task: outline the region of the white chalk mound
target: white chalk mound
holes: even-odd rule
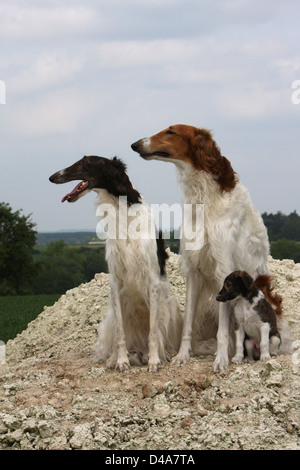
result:
[[[126,374],[106,370],[103,365],[94,363],[92,350],[97,338],[97,325],[106,312],[109,293],[108,274],[99,274],[90,282],[68,291],[51,307],[47,307],[20,335],[6,344],[6,364],[0,365],[0,449],[151,449],[166,450],[229,449],[299,449],[300,407],[300,265],[288,260],[275,260],[269,257],[269,270],[274,276],[275,289],[283,298],[284,314],[290,325],[294,348],[292,356],[280,356],[265,363],[259,362],[237,366],[231,365],[227,374],[213,373],[212,368],[213,356],[192,358],[188,364],[180,367],[167,364],[155,375],[150,375],[144,367],[134,367]],[[179,256],[171,254],[167,267],[173,292],[184,312],[185,285],[178,268]]]

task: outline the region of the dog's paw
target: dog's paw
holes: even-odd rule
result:
[[[217,355],[213,365],[213,369],[216,373],[216,371],[225,372],[227,371],[229,364],[229,362],[228,357],[224,357],[223,355]]]
[[[264,353],[266,354],[261,354],[260,360],[264,362],[269,361],[267,360],[271,359],[271,357],[269,353]]]
[[[116,359],[115,357],[111,357],[106,360],[106,368],[109,369],[114,369],[116,365]]]
[[[124,361],[118,360],[115,367],[119,372],[125,372],[129,370],[130,369],[130,365],[128,361]]]
[[[184,364],[188,362],[190,358],[190,356],[189,352],[185,352],[187,353],[178,353],[172,360],[172,364],[179,366],[179,365]]]
[[[161,361],[156,361],[154,362],[149,362],[148,365],[148,370],[150,373],[154,373],[158,372],[158,369],[159,371],[161,365]]]
[[[231,360],[232,363],[237,364],[241,364],[243,361],[243,356],[239,355],[235,355]]]

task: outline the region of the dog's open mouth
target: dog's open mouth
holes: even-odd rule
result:
[[[61,202],[63,202],[67,200],[68,202],[72,202],[76,200],[79,194],[81,193],[89,187],[90,185],[89,181],[85,180],[80,183],[69,193],[64,196]]]
[[[171,155],[167,152],[161,151],[156,151],[156,152],[145,154],[142,153],[140,154],[142,158],[146,159],[148,158],[150,159],[156,156],[163,157],[167,158],[168,157]]]

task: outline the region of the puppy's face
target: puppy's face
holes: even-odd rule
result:
[[[251,277],[247,273],[243,271],[235,271],[226,277],[222,288],[218,295],[217,294],[216,300],[220,302],[226,302],[234,299],[240,296],[245,296],[247,292],[253,285],[253,281]]]
[[[226,278],[225,280],[222,288],[218,294],[216,298],[217,301],[222,302],[226,302],[232,300],[236,298],[240,295],[240,291],[237,287],[237,282],[235,282]]]

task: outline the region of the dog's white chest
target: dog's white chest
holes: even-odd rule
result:
[[[256,315],[256,313],[253,307],[253,304],[250,304],[250,302],[243,298],[239,298],[236,302],[235,309],[235,317],[237,321],[239,324],[244,322],[254,315]]]
[[[238,324],[243,326],[244,330],[249,336],[254,338],[258,341],[260,341],[260,329],[262,321],[258,313],[255,309],[260,299],[263,298],[263,294],[260,292],[257,297],[255,297],[251,303],[247,300],[241,297],[237,299],[236,304],[234,310],[235,318]]]

